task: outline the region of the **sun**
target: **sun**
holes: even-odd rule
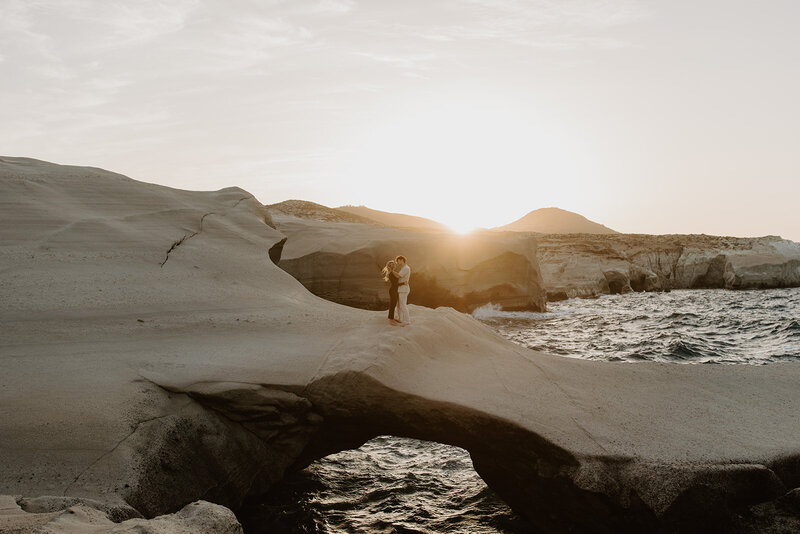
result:
[[[548,188],[558,187],[563,169],[565,157],[544,122],[523,114],[496,98],[451,99],[426,102],[375,120],[368,131],[351,151],[352,159],[345,172],[347,180],[366,192],[361,196],[366,204],[392,206],[393,210],[426,217],[441,222],[460,234],[508,223],[509,202],[524,203],[535,202],[530,192],[536,190],[537,198],[548,195]]]
[[[478,229],[473,222],[467,221],[462,222],[448,223],[446,225],[455,233],[461,235],[465,235],[469,234]]]

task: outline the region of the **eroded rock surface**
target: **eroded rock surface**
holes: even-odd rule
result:
[[[39,534],[242,534],[242,528],[232,511],[222,506],[204,501],[198,501],[188,504],[176,513],[162,515],[151,519],[137,518],[123,519],[114,516],[114,509],[110,513],[108,505],[87,499],[47,497],[33,499],[17,499],[3,495],[0,499],[0,531],[8,534],[32,532]]]
[[[298,212],[301,217],[270,209],[278,228],[287,238],[278,265],[297,279],[311,292],[328,300],[360,308],[375,310],[388,308],[388,285],[380,276],[380,271],[389,259],[401,254],[406,256],[412,269],[410,303],[431,307],[447,306],[467,312],[490,302],[509,310],[545,311],[546,297],[538,265],[535,240],[517,235],[500,236],[487,232],[463,236],[448,232],[421,231],[317,219],[307,214],[305,210]]]
[[[405,329],[389,327],[383,314],[341,306],[316,297],[270,260],[269,253],[286,236],[267,225],[261,204],[244,191],[188,192],[147,184],[96,169],[60,166],[21,158],[0,158],[0,267],[3,271],[0,352],[0,493],[30,499],[43,495],[86,499],[151,518],[175,512],[201,499],[234,509],[278,482],[286,471],[384,433],[449,443],[469,450],[478,473],[518,512],[547,532],[722,532],[737,528],[756,533],[759,524],[794,524],[795,488],[800,487],[800,365],[730,366],[607,363],[560,358],[515,346],[469,316],[450,309],[413,308],[414,323]]]
[[[544,283],[551,301],[575,297],[593,297],[603,294],[613,294],[631,291],[660,291],[674,289],[722,288],[731,289],[762,289],[800,286],[800,244],[773,236],[757,238],[740,238],[697,235],[666,235],[662,236],[629,234],[597,235],[586,234],[536,234],[538,257]]]
[[[341,209],[328,207],[323,205],[308,201],[300,200],[287,200],[281,202],[264,206],[269,212],[287,215],[293,215],[301,218],[329,222],[341,222],[358,223],[379,226],[384,225],[375,220],[362,215]]]

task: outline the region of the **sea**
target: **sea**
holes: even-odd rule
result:
[[[636,363],[652,361],[694,365],[764,365],[785,361],[800,361],[800,288],[742,291],[716,290],[675,290],[663,293],[633,293],[549,303],[547,312],[505,312],[490,303],[474,311],[472,315],[512,341],[533,349],[572,358]],[[491,491],[474,470],[468,453],[458,447],[392,436],[378,436],[357,449],[331,455],[290,476],[261,501],[240,515],[246,534],[274,532],[299,533],[501,533],[518,534],[538,532]]]

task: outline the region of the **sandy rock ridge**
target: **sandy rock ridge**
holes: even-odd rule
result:
[[[451,309],[412,308],[413,325],[402,329],[389,327],[383,314],[341,306],[316,297],[270,260],[270,250],[287,237],[270,226],[262,204],[238,187],[200,193],[143,183],[99,169],[56,165],[29,159],[0,157],[0,267],[3,271],[0,350],[0,494],[29,499],[46,496],[89,499],[113,510],[131,509],[147,518],[173,513],[200,499],[235,509],[277,483],[286,471],[384,433],[451,443],[469,449],[477,472],[517,511],[547,532],[729,532],[745,513],[769,523],[794,502],[792,489],[800,486],[800,366],[791,363],[762,366],[686,366],[663,364],[618,364],[564,359],[511,344],[473,318]],[[219,533],[237,526],[221,522]]]

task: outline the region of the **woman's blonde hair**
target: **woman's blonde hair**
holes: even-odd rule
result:
[[[389,260],[386,265],[383,269],[381,273],[383,277],[384,281],[389,281],[389,272],[394,271],[396,266],[396,262],[393,260]]]

